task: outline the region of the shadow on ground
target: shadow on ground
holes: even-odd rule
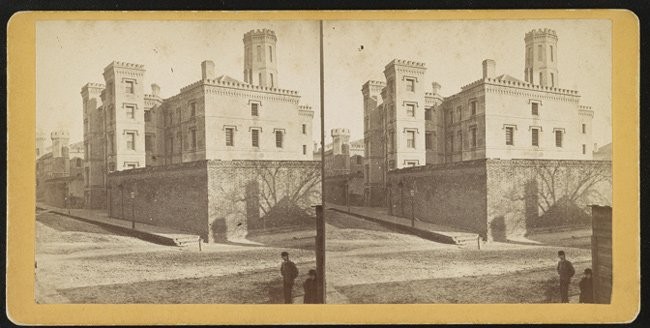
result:
[[[282,282],[278,266],[277,268],[233,274],[224,276],[151,281],[145,281],[134,283],[93,286],[58,290],[60,294],[69,299],[71,303],[120,304],[136,303],[143,304],[275,304],[284,302]],[[294,285],[293,293],[294,297],[303,295],[302,283],[306,278],[306,273],[316,265],[312,262],[297,264],[300,273]]]

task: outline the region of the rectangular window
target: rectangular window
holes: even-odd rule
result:
[[[477,146],[477,128],[475,127],[470,127],[470,144],[472,148],[476,148]]]
[[[176,110],[176,115],[178,123],[179,125],[182,121],[182,114],[181,109],[179,106]]]
[[[550,73],[551,83],[551,87],[554,87],[554,73]]]
[[[252,130],[251,131],[251,143],[252,147],[259,147],[259,131],[258,129],[254,129]]]
[[[133,94],[134,92],[134,81],[128,80],[126,80],[125,83],[125,92],[129,94]]]
[[[302,124],[302,132],[303,134],[307,134],[307,128],[306,124]]]
[[[463,136],[462,131],[459,130],[457,133],[458,142],[459,146],[458,149],[461,150],[463,149]]]
[[[431,108],[426,108],[425,111],[425,120],[431,121],[433,118],[433,113],[432,115],[433,109]]]
[[[270,80],[270,87],[273,88],[274,86],[274,77],[272,73],[269,74]]]
[[[429,150],[433,149],[433,138],[432,133],[426,133],[425,136],[425,147],[428,151]]]
[[[303,155],[306,155],[307,153],[307,146],[305,145],[302,146],[303,150]]]
[[[197,145],[196,131],[195,129],[191,129],[190,132],[191,141],[191,145],[192,149],[196,149]]]
[[[582,146],[582,154],[586,154],[586,146],[584,143]]]
[[[356,160],[356,164],[360,164],[358,165],[362,164],[362,158],[361,156],[357,156]]]
[[[410,117],[415,117],[415,105],[413,104],[406,104],[407,110],[407,115]]]
[[[531,145],[534,146],[539,146],[539,129],[533,128],[531,131]]]
[[[543,47],[542,45],[538,45],[538,59],[539,61],[543,60]]]
[[[543,74],[541,71],[539,74],[539,83],[541,86],[543,78]]]
[[[275,132],[276,142],[276,147],[278,148],[282,148],[283,146],[283,135],[282,131],[277,131]]]
[[[126,141],[127,149],[130,150],[135,150],[135,132],[127,132],[126,135]]]
[[[514,145],[514,127],[505,127],[505,133],[506,141],[506,145]]]
[[[256,48],[257,52],[257,57],[256,57],[258,62],[260,62],[262,59],[262,48],[259,44]]]
[[[531,104],[531,114],[536,116],[539,115],[539,104],[535,102],[534,102],[532,103]]]
[[[453,124],[454,123],[453,110],[450,109],[447,113],[448,119],[449,124]]]
[[[550,60],[551,62],[554,61],[553,47],[551,44],[549,47]]]
[[[582,124],[582,133],[585,134],[586,134],[586,124]]]
[[[149,152],[153,150],[153,136],[151,135],[145,135],[145,151]]]
[[[415,131],[407,131],[407,148],[416,148],[415,141]]]
[[[168,137],[168,144],[167,151],[170,156],[173,152],[174,139],[173,136],[169,136],[171,137]]]
[[[559,130],[556,130],[555,133],[555,141],[556,147],[562,147],[563,139],[563,131]]]
[[[471,116],[475,116],[477,111],[477,101],[472,101],[470,104],[471,112]]]
[[[196,103],[194,102],[193,101],[190,105],[190,117],[195,117],[196,113]]]
[[[251,116],[259,116],[259,104],[257,103],[251,103]]]
[[[226,128],[225,131],[225,140],[226,146],[234,146],[234,129],[232,128]]]
[[[151,114],[150,110],[145,110],[144,113],[144,118],[145,122],[150,122],[151,120]]]
[[[449,148],[451,153],[455,152],[454,151],[454,138],[453,134],[450,134],[449,139]]]
[[[134,119],[135,117],[135,106],[131,105],[126,105],[125,108],[126,108],[126,112],[127,118]]]
[[[262,86],[262,73],[258,73],[258,85],[261,86]]]
[[[462,121],[462,108],[463,107],[459,106],[457,108],[457,114],[458,122]]]
[[[406,81],[406,85],[407,91],[414,92],[415,79],[409,78],[407,78]]]

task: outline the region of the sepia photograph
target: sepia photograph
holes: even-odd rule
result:
[[[613,101],[613,24],[608,19],[252,20],[51,20],[35,23],[35,182],[34,298],[35,304],[404,304],[611,304],[614,285],[612,131]]]
[[[342,294],[342,299],[350,303],[609,303],[612,277],[611,238],[612,178],[611,169],[611,23],[606,20],[482,20],[473,21],[325,21],[325,128],[328,140],[323,152],[326,219],[328,225],[328,287]]]
[[[320,141],[318,22],[208,21],[45,21],[37,24],[36,193],[36,278],[35,295],[37,303],[270,303],[315,302],[315,205],[321,205],[321,165],[313,145]]]

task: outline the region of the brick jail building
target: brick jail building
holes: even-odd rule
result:
[[[179,93],[167,98],[160,97],[160,86],[154,83],[148,91],[143,82],[146,71],[144,65],[113,61],[103,69],[103,83],[88,83],[81,88],[83,111],[85,159],[84,165],[85,185],[85,203],[88,208],[110,208],[115,202],[116,192],[110,179],[113,172],[149,167],[170,167],[178,164],[219,160],[279,161],[308,162],[313,161],[312,121],[314,113],[310,106],[301,104],[299,91],[280,89],[276,50],[277,37],[274,31],[267,29],[251,30],[243,36],[244,54],[243,81],[226,75],[218,75],[213,61],[205,60],[200,65],[200,79],[182,88]]]
[[[388,207],[393,215],[410,217],[412,208],[419,219],[470,230],[488,238],[525,233],[543,226],[587,224],[586,204],[597,199],[601,203],[611,203],[611,162],[593,162],[592,120],[594,113],[589,106],[581,105],[579,91],[562,88],[557,67],[558,55],[558,36],[552,29],[535,29],[524,35],[525,58],[523,81],[508,74],[498,74],[495,60],[486,59],[482,62],[480,78],[463,86],[459,92],[446,97],[440,95],[440,83],[425,81],[426,63],[397,59],[390,62],[384,68],[385,81],[367,81],[362,86],[364,120],[363,205]],[[349,183],[361,183],[354,177],[333,177],[326,180],[327,200],[339,203],[351,198],[337,193],[361,189]]]

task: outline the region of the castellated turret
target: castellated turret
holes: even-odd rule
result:
[[[274,88],[278,86],[278,80],[277,61],[276,48],[277,38],[275,32],[269,29],[259,29],[250,31],[245,34],[243,39],[244,45],[244,81],[250,84]]]
[[[37,131],[35,142],[36,140],[36,157],[37,159],[45,153],[45,143],[46,137],[45,133],[41,130]]]
[[[52,158],[64,157],[68,157],[69,133],[66,129],[59,129],[52,132],[51,131],[52,151]]]
[[[559,85],[559,80],[557,66],[557,44],[558,38],[555,31],[547,28],[542,29],[535,29],[525,34],[525,45],[526,49],[525,62],[525,69],[524,73],[526,82],[547,87],[553,87],[557,88]]]
[[[349,155],[349,147],[350,133],[349,129],[343,128],[337,128],[331,130],[331,135],[333,140],[332,147],[332,151],[333,155]]]

